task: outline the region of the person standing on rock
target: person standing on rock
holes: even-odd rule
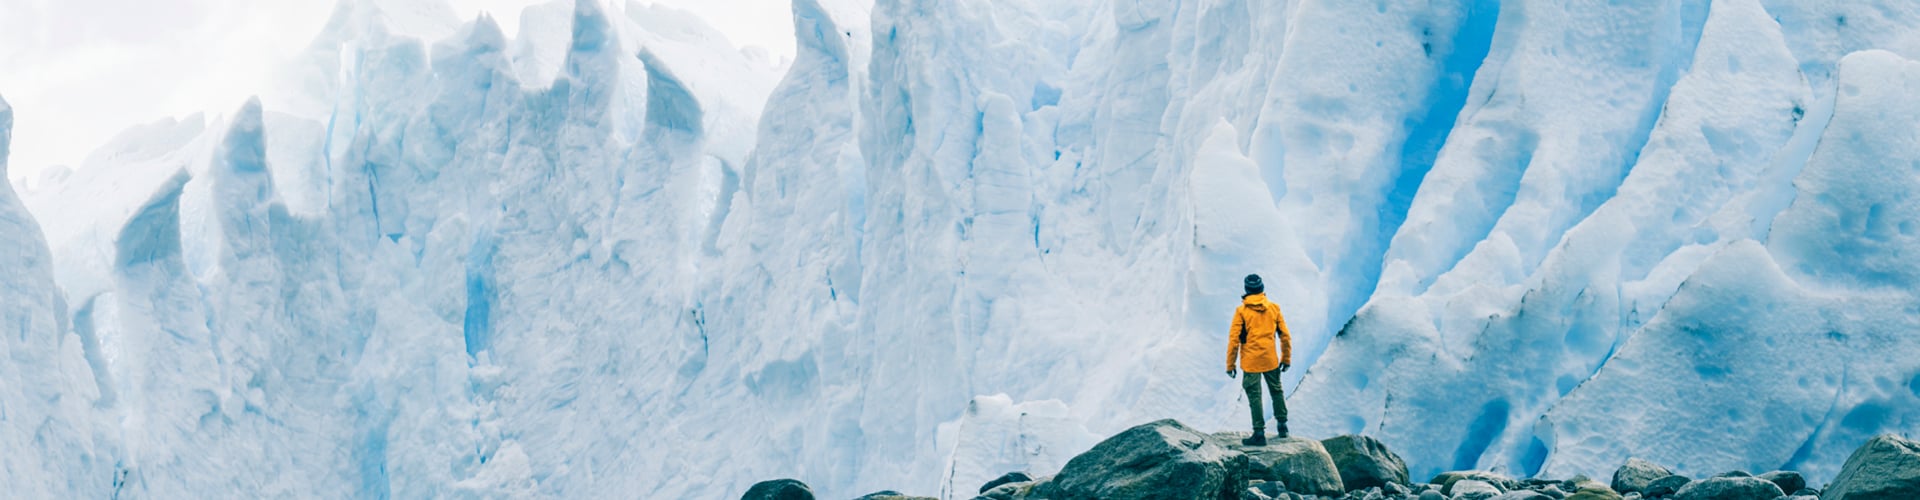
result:
[[[1231,325],[1227,358],[1227,374],[1232,378],[1239,371],[1243,371],[1242,385],[1250,405],[1253,434],[1242,443],[1249,446],[1262,446],[1266,445],[1264,412],[1262,406],[1261,384],[1264,379],[1277,425],[1277,438],[1288,438],[1287,415],[1280,374],[1290,368],[1291,351],[1290,336],[1279,307],[1267,299],[1261,278],[1256,274],[1249,274],[1243,281],[1245,292],[1242,305],[1236,309]]]

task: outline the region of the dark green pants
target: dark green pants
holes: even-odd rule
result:
[[[1243,373],[1242,385],[1247,397],[1251,412],[1252,428],[1257,432],[1264,432],[1265,426],[1262,404],[1261,382],[1264,378],[1267,388],[1267,393],[1272,401],[1273,414],[1279,426],[1284,426],[1288,418],[1279,370],[1274,370],[1262,373]]]

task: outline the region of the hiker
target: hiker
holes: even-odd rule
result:
[[[1237,309],[1231,323],[1227,361],[1227,374],[1231,377],[1236,376],[1236,364],[1244,374],[1242,383],[1251,411],[1253,434],[1241,442],[1249,446],[1264,446],[1266,442],[1262,403],[1261,383],[1264,379],[1277,425],[1277,438],[1288,438],[1287,413],[1280,378],[1281,373],[1290,368],[1291,353],[1290,336],[1279,307],[1267,299],[1261,278],[1256,274],[1250,274],[1243,279],[1244,292],[1242,305]],[[1276,335],[1278,339],[1278,350],[1275,345]]]

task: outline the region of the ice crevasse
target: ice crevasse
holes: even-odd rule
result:
[[[1402,454],[1417,477],[1454,469],[1603,477],[1630,456],[1672,465],[1681,474],[1792,468],[1824,482],[1867,436],[1920,433],[1920,295],[1915,294],[1920,182],[1920,5],[1894,0],[1829,4],[1772,0],[1327,2],[1287,1],[794,0],[791,62],[739,50],[691,14],[636,2],[562,1],[527,8],[512,39],[489,16],[463,22],[436,0],[347,0],[276,85],[234,110],[134,126],[82,163],[0,189],[0,437],[7,445],[0,480],[32,496],[169,498],[217,491],[242,496],[723,498],[770,477],[796,477],[837,498],[883,489],[962,497],[1003,471],[1051,472],[1106,434],[1163,417],[1218,431],[1246,426],[1238,385],[1221,370],[1227,324],[1244,273],[1261,273],[1293,330],[1296,368],[1286,376],[1294,432],[1311,436],[1366,432]]]

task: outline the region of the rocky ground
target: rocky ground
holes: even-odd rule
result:
[[[1674,474],[1658,464],[1632,458],[1615,472],[1609,484],[1583,476],[1564,480],[1511,478],[1487,471],[1444,472],[1424,483],[1413,483],[1402,460],[1378,441],[1365,436],[1349,435],[1318,441],[1303,438],[1273,439],[1265,446],[1250,447],[1239,444],[1245,433],[1201,433],[1170,419],[1133,427],[1106,440],[1073,459],[1056,475],[1037,478],[1015,471],[982,485],[974,500],[1105,500],[1134,499],[1303,500],[1315,499],[1378,500],[1920,500],[1920,443],[1893,436],[1876,437],[1856,450],[1832,483],[1817,489],[1794,471],[1775,471],[1757,475],[1738,470],[1698,479]],[[754,484],[742,500],[813,500],[812,490],[799,481],[784,479]],[[926,499],[883,490],[856,500]]]

